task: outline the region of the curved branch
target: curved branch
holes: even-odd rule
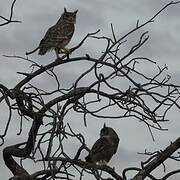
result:
[[[39,128],[41,124],[41,120],[35,118],[33,122],[32,126],[30,130],[29,135],[27,142],[27,143],[22,143],[7,147],[3,149],[3,158],[7,167],[9,168],[15,177],[19,177],[22,180],[30,180],[31,177],[30,176],[27,171],[16,162],[13,158],[13,156],[18,157],[28,157],[32,151],[32,150],[34,147],[35,142],[37,133]],[[19,148],[19,146],[23,145],[25,144],[25,147],[23,148]]]

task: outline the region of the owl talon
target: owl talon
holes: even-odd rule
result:
[[[100,160],[98,164],[98,165],[103,166],[107,165],[107,162],[104,160]]]
[[[55,49],[55,54],[56,52],[57,59],[61,59],[59,55],[59,50],[57,49]]]
[[[71,50],[67,48],[63,48],[58,50],[58,54],[70,54],[71,52]]]

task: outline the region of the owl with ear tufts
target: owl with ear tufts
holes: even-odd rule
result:
[[[118,146],[119,142],[119,138],[117,134],[111,127],[107,127],[105,123],[104,125],[100,132],[100,138],[95,142],[90,151],[88,156],[84,159],[86,159],[86,162],[93,163],[97,163],[100,165],[105,165],[109,162],[112,157],[117,151]]]
[[[65,47],[70,41],[74,33],[76,20],[76,15],[78,11],[79,10],[77,10],[73,12],[68,12],[65,7],[64,10],[64,12],[59,19],[56,24],[49,28],[46,33],[42,40],[41,40],[39,45],[37,48],[30,52],[27,52],[26,55],[32,54],[33,53],[39,49],[38,55],[45,55],[48,51],[53,50],[55,50],[57,57],[59,57],[58,54],[64,52],[64,53],[68,53],[69,51]]]

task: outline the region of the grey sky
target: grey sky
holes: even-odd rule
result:
[[[138,0],[134,1],[126,0],[90,0],[67,0],[17,0],[14,12],[14,19],[23,21],[22,23],[10,24],[0,28],[0,82],[10,88],[14,87],[18,80],[23,78],[15,72],[20,71],[29,71],[29,63],[19,60],[2,57],[3,54],[10,55],[17,55],[24,56],[25,52],[36,48],[47,29],[55,23],[63,11],[64,6],[70,11],[78,10],[76,30],[71,42],[68,46],[75,46],[88,32],[93,32],[100,28],[101,34],[110,35],[110,23],[113,23],[118,38],[135,26],[137,18],[142,23],[153,15],[169,1],[167,0]],[[152,142],[151,137],[146,127],[135,119],[131,119],[119,121],[106,120],[106,123],[116,129],[120,136],[120,146],[118,152],[113,158],[109,165],[115,166],[120,173],[126,166],[140,166],[140,163],[144,158],[136,153],[139,151],[143,152],[145,148],[152,150],[163,149],[172,141],[179,137],[179,132],[180,122],[178,122],[179,113],[176,108],[169,116],[172,121],[168,123],[164,126],[169,128],[169,132],[161,132],[153,131],[157,142]],[[179,83],[180,70],[179,56],[180,58],[180,38],[179,34],[180,28],[180,5],[168,7],[154,22],[144,28],[149,31],[150,37],[149,42],[137,53],[153,59],[160,65],[167,64],[173,81]],[[82,127],[79,129],[77,125],[80,123],[80,119],[73,120],[69,118],[69,121],[75,129],[81,131],[87,138],[87,143],[90,147],[97,138],[104,121],[91,119],[88,123],[88,128]],[[59,68],[57,71],[65,86],[70,86],[76,76],[79,72],[79,68],[85,68],[87,63],[81,63],[81,67],[79,64],[67,67],[68,69]],[[100,44],[91,42],[85,44],[78,53],[86,54],[87,53],[97,53],[102,51],[96,49],[101,49]],[[38,63],[44,65],[51,62],[56,56],[51,52],[45,56],[40,57],[35,53],[29,57]],[[9,6],[12,0],[0,0],[0,15],[7,16],[9,11]],[[0,179],[6,179],[10,177],[11,173],[0,160]],[[15,136],[18,130],[18,129],[9,132],[9,137],[5,138],[8,145],[13,144],[16,140]],[[53,88],[53,83],[47,79],[37,79],[37,84],[45,87],[48,82]],[[18,142],[22,140],[21,136],[16,138]],[[0,159],[2,159],[2,148],[1,146]],[[145,65],[144,70],[149,69]],[[168,170],[174,168],[168,166]],[[1,109],[1,114],[5,111]],[[4,115],[0,115],[5,120]],[[91,121],[97,121],[92,124]],[[26,136],[27,131],[23,133]],[[180,177],[177,175],[175,179]]]

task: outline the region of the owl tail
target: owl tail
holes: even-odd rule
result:
[[[41,47],[39,50],[38,54],[41,55],[47,54],[46,53],[48,49],[45,47]]]
[[[92,163],[93,162],[91,156],[89,155],[86,157],[85,158],[86,162]]]

